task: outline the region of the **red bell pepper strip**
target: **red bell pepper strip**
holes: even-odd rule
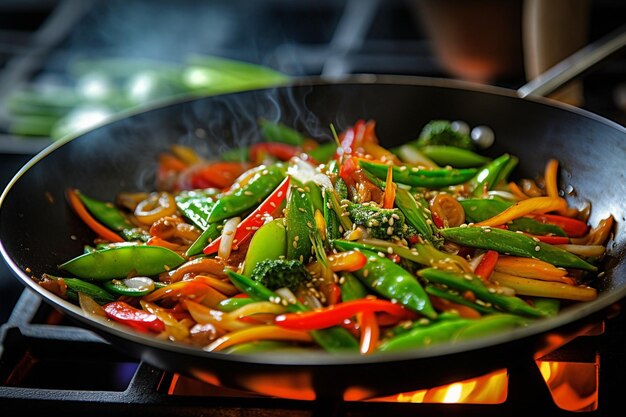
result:
[[[193,189],[215,188],[219,188],[223,189],[231,186],[236,179],[251,166],[247,163],[233,162],[218,162],[203,166],[194,171],[190,179],[190,183]]]
[[[370,354],[374,352],[376,348],[380,335],[380,330],[376,315],[374,312],[365,312],[360,314],[358,319],[360,326],[360,339],[359,348],[361,354]]]
[[[488,250],[484,255],[474,272],[475,275],[479,276],[482,280],[487,281],[490,277],[493,271],[498,260],[499,256],[498,252],[492,250]]]
[[[235,233],[234,240],[235,244],[240,244],[253,235],[265,222],[265,215],[273,213],[286,197],[289,186],[290,177],[286,177],[272,193],[247,217],[238,225]],[[215,239],[204,248],[203,252],[208,255],[217,252],[221,241],[221,236]]]
[[[547,214],[533,214],[529,216],[542,223],[555,225],[561,227],[566,234],[570,237],[579,237],[583,236],[587,233],[588,227],[586,223],[580,220],[559,215]]]
[[[444,227],[444,223],[442,218],[434,211],[431,211],[432,219],[435,224],[438,228],[442,228]]]
[[[156,315],[149,313],[143,310],[137,309],[124,302],[116,301],[102,306],[108,317],[109,317],[113,320],[131,327],[141,332],[146,332],[150,331],[159,333],[165,330],[165,324]]]
[[[314,330],[326,328],[341,324],[346,320],[354,316],[359,313],[372,312],[384,312],[396,316],[404,316],[408,313],[400,304],[396,304],[386,300],[371,298],[365,298],[345,302],[308,312],[283,314],[276,317],[275,322],[278,326],[290,329],[307,330]]]
[[[538,235],[536,235],[525,233],[528,236],[535,238],[541,242],[550,244],[555,245],[564,244],[568,244],[571,242],[570,241],[569,237],[561,236]]]

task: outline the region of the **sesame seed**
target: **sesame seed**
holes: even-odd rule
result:
[[[484,232],[487,233],[491,232],[491,229],[487,228],[486,229],[485,227]]]
[[[248,190],[245,190],[243,194],[247,196],[251,196],[255,194],[254,193]]]
[[[394,230],[393,231],[393,226],[392,228],[391,226],[387,228],[387,233],[388,235],[392,235]]]
[[[539,252],[541,248],[538,244],[537,246],[535,246],[534,250],[538,252],[538,250]]]
[[[298,208],[299,211],[304,213],[305,212],[307,211],[303,208],[301,207]]]
[[[531,238],[536,242],[541,242],[539,241],[541,240],[536,237]]]
[[[393,254],[393,249],[392,247],[389,247],[388,246],[387,251],[389,254]]]
[[[376,253],[378,253],[378,254],[381,258],[385,257],[385,253],[384,253],[380,251]]]
[[[282,190],[277,193],[277,197],[279,197],[279,198],[283,196],[283,192]]]
[[[390,218],[388,222],[390,226],[393,226],[394,222],[393,216],[392,218]]]

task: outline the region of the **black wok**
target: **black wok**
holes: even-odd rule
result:
[[[124,351],[160,368],[191,374],[203,380],[296,398],[359,396],[397,392],[446,382],[521,363],[561,345],[626,294],[625,168],[626,154],[626,128],[589,113],[542,99],[520,99],[511,91],[429,79],[383,76],[361,76],[338,81],[309,80],[278,88],[182,101],[118,119],[66,142],[57,144],[38,155],[20,171],[5,190],[0,201],[0,237],[2,254],[17,278],[53,306],[88,326]],[[422,126],[433,118],[466,120],[470,125],[489,125],[496,133],[496,143],[489,151],[492,156],[506,151],[520,157],[519,176],[532,177],[541,172],[547,159],[557,157],[562,163],[560,187],[572,186],[576,196],[567,197],[573,205],[580,206],[588,199],[593,202],[590,221],[593,225],[612,212],[618,223],[605,260],[606,274],[598,281],[599,299],[567,308],[560,316],[538,322],[527,328],[472,341],[401,353],[366,357],[316,355],[244,356],[205,352],[196,348],[162,341],[85,317],[78,307],[44,290],[30,277],[57,271],[57,265],[79,254],[94,236],[66,205],[63,193],[66,187],[76,187],[102,200],[112,200],[119,191],[147,190],[152,189],[157,155],[175,143],[193,146],[206,156],[218,155],[223,149],[252,142],[258,139],[256,119],[260,117],[277,120],[318,137],[328,137],[329,123],[342,128],[361,118],[377,120],[377,133],[387,148],[415,138]]]

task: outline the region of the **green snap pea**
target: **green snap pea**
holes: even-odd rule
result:
[[[459,168],[468,168],[480,166],[490,162],[490,158],[480,155],[469,150],[452,146],[438,145],[430,145],[418,148],[420,152],[440,166],[444,166],[448,165]]]
[[[230,312],[238,309],[244,306],[258,301],[254,299],[249,297],[244,298],[242,297],[237,297],[235,298],[228,298],[223,300],[218,303],[217,309],[224,312]]]
[[[204,231],[209,227],[208,217],[216,203],[216,198],[220,191],[216,189],[210,188],[209,189],[188,191],[182,192],[175,196],[176,205],[186,218],[187,218],[198,227]]]
[[[482,282],[481,278],[469,273],[460,274],[433,268],[419,270],[418,274],[430,282],[447,286],[461,292],[470,291],[474,293],[477,298],[512,313],[533,317],[545,317],[545,313],[531,306],[523,300],[517,297],[500,294],[489,288]]]
[[[294,146],[301,146],[306,138],[301,133],[281,123],[269,121],[265,119],[260,119],[259,122],[261,128],[261,132],[264,139],[269,142],[278,142],[288,144]]]
[[[185,259],[171,250],[158,246],[136,245],[126,245],[105,249],[81,255],[59,266],[59,268],[67,271],[80,278],[95,280],[107,280],[125,278],[131,274],[142,276],[153,276],[176,267],[183,263]]]
[[[287,254],[287,233],[284,218],[279,218],[271,221],[265,224],[258,229],[253,236],[246,254],[243,271],[243,275],[250,276],[254,268],[258,262],[268,259],[277,259]]]
[[[455,341],[469,340],[471,339],[493,335],[498,333],[512,330],[515,328],[527,326],[531,322],[530,320],[519,316],[508,314],[493,314],[478,319],[460,329],[454,334],[453,339]]]
[[[365,298],[369,293],[365,286],[352,274],[348,272],[342,273],[341,286],[341,297],[343,302]]]
[[[393,181],[399,183],[417,187],[440,188],[452,185],[462,184],[475,176],[477,169],[472,168],[460,169],[433,169],[431,170],[405,166],[393,166],[392,171]],[[359,165],[380,179],[385,179],[387,175],[388,165],[361,160]]]
[[[446,239],[465,246],[497,251],[497,252],[511,255],[538,259],[560,267],[580,269],[596,272],[597,268],[575,255],[552,245],[541,242],[523,234],[497,228],[481,227],[454,227],[440,230],[440,234]]]
[[[231,194],[225,195],[216,202],[212,209],[208,219],[208,223],[213,223],[239,215],[253,208],[263,201],[278,186],[285,176],[283,168],[277,165],[273,165],[268,167],[264,170],[259,171],[246,185],[236,190]]]
[[[323,204],[324,204],[323,211],[326,229],[326,238],[327,247],[332,247],[332,242],[341,236],[339,219],[338,219],[337,215],[331,207],[330,196],[331,190],[324,189],[323,196],[324,197]]]
[[[396,189],[395,203],[404,215],[407,222],[416,229],[421,236],[427,241],[434,242],[437,229],[433,221],[428,205],[425,200],[421,199],[419,202],[413,197],[409,191],[401,188]]]
[[[455,333],[465,327],[472,323],[472,320],[466,319],[457,319],[453,320],[438,321],[426,326],[417,326],[406,332],[403,332],[396,336],[382,342],[378,347],[378,351],[383,352],[391,352],[407,350],[425,347],[451,341]]]
[[[561,302],[559,299],[552,298],[538,297],[531,297],[530,299],[535,307],[539,310],[544,312],[548,317],[556,316],[560,310]]]
[[[362,282],[375,292],[389,299],[394,299],[407,308],[422,314],[430,318],[435,318],[437,314],[432,306],[426,293],[421,285],[415,276],[392,261],[373,252],[365,250],[360,250],[367,258],[367,262],[365,266],[354,273]]]
[[[216,222],[209,225],[196,240],[187,250],[185,254],[188,257],[194,256],[202,253],[203,249],[212,241],[220,236],[222,231],[223,226],[223,222]]]
[[[321,347],[330,352],[335,352],[358,351],[358,343],[348,331],[340,327],[332,327],[327,329],[311,331],[311,336]],[[282,302],[281,297],[258,282],[228,269],[226,272],[233,283],[236,287],[254,299],[261,301]],[[306,306],[298,302],[294,304],[287,304],[288,311],[293,312],[304,312],[309,310]]]
[[[498,312],[494,308],[479,304],[468,300],[462,296],[458,292],[454,292],[437,287],[433,285],[426,285],[425,288],[426,292],[430,294],[453,302],[470,307],[476,310],[481,313],[486,314],[493,314]]]
[[[291,187],[289,192],[285,216],[287,229],[287,259],[295,259],[307,264],[312,255],[312,244],[311,237],[315,230],[315,223],[312,205],[308,195],[304,192],[298,191],[298,187]]]
[[[329,161],[333,157],[336,152],[336,145],[333,143],[326,143],[321,145],[311,150],[307,153],[316,161],[320,163],[325,163]]]
[[[308,195],[313,208],[313,213],[317,210],[323,213],[324,205],[324,200],[322,194],[321,188],[317,184],[312,181],[307,181],[303,188]]]
[[[77,194],[82,203],[93,216],[101,223],[121,236],[128,241],[138,240],[147,241],[150,236],[145,230],[133,226],[124,214],[111,203],[97,200],[78,192]]]
[[[503,154],[482,168],[473,176],[469,182],[470,189],[473,196],[481,196],[485,188],[490,191],[497,183],[500,173],[512,158],[509,154]]]
[[[504,167],[500,171],[495,181],[494,186],[502,182],[508,181],[508,178],[512,172],[519,162],[519,158],[511,154],[510,158]]]
[[[99,304],[104,304],[115,301],[116,298],[111,294],[99,286],[76,278],[67,278],[59,277],[48,274],[43,274],[43,279],[61,280],[64,282],[67,288],[66,294],[69,299],[74,301],[78,301],[78,292],[81,292],[91,297]]]

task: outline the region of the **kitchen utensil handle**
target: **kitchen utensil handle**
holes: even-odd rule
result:
[[[593,43],[583,48],[557,64],[524,85],[517,90],[517,94],[523,98],[529,96],[545,96],[551,93],[568,82],[576,78],[621,50],[626,46],[626,26],[623,26],[608,35]]]

